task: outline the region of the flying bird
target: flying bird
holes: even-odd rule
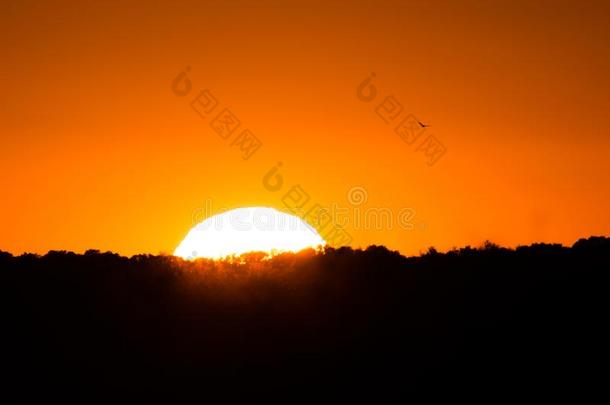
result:
[[[427,124],[423,124],[421,121],[417,120],[418,123],[422,128],[426,128],[430,126]]]

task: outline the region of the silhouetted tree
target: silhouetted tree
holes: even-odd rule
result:
[[[608,272],[610,261],[610,238],[594,237],[577,241],[571,249],[557,244],[537,244],[510,250],[488,242],[479,248],[453,249],[444,255],[433,248],[420,257],[405,257],[380,245],[360,250],[345,248],[282,254],[268,260],[259,253],[240,256],[228,261],[197,260],[187,261],[171,256],[136,255],[130,258],[89,249],[84,255],[54,250],[43,256],[0,253],[0,285],[3,367],[9,374],[3,380],[2,394],[13,390],[23,397],[33,392],[104,394],[114,396],[126,393],[157,400],[165,394],[174,402],[180,397],[235,399],[273,396],[286,399],[335,394],[341,399],[362,399],[369,393],[378,403],[396,396],[409,399],[414,393],[457,392],[525,395],[531,391],[546,394],[604,392],[605,383],[596,367],[607,344]]]

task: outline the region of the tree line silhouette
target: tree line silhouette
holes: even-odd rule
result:
[[[0,251],[0,274],[2,330],[3,396],[12,393],[23,398],[36,395],[82,398],[101,397],[115,398],[220,399],[228,400],[263,398],[287,401],[308,398],[347,400],[370,398],[376,402],[415,395],[440,396],[465,394],[500,397],[530,394],[561,397],[602,392],[605,385],[603,352],[607,346],[608,272],[610,261],[610,238],[590,237],[567,247],[555,244],[540,244],[508,249],[489,243],[479,248],[468,247],[440,253],[433,249],[418,257],[406,257],[378,245],[362,250],[344,248],[284,254],[268,259],[256,253],[221,262],[201,259],[189,262],[172,256],[137,255],[130,258],[92,250],[82,254],[54,250],[42,256],[27,254],[16,256]]]

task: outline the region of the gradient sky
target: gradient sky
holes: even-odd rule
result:
[[[0,98],[0,251],[44,253],[52,248],[79,251],[94,248],[126,254],[172,252],[193,225],[194,218],[207,203],[213,210],[255,205],[282,209],[282,195],[292,185],[301,185],[314,202],[348,208],[356,215],[347,195],[355,186],[366,190],[367,200],[357,207],[361,215],[369,209],[414,210],[413,230],[395,225],[374,229],[348,224],[354,247],[381,244],[413,255],[433,245],[441,250],[490,240],[509,247],[538,241],[567,243],[588,235],[608,235],[610,198],[610,3],[591,1],[373,1],[256,1],[168,2],[96,1],[78,2],[33,1],[1,2],[0,29],[2,92]],[[263,145],[249,160],[209,127],[213,116],[201,118],[189,105],[195,94],[206,88],[219,100],[219,109],[230,108]],[[431,125],[424,135],[433,134],[448,150],[436,164],[429,166],[423,153],[402,140],[375,112],[386,96],[394,96],[408,113]],[[262,186],[262,177],[279,161],[286,189],[272,193]],[[368,104],[357,97],[356,88],[373,71],[378,97]],[[190,65],[191,94],[181,98],[172,91],[172,80]]]

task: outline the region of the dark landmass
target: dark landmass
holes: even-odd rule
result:
[[[128,258],[92,250],[83,255],[53,251],[43,256],[0,253],[2,398],[16,395],[23,400],[36,396],[90,402],[93,398],[178,401],[191,398],[201,403],[212,400],[265,399],[286,402],[308,399],[320,402],[358,400],[379,403],[398,398],[473,397],[495,400],[509,397],[527,399],[606,397],[610,251],[610,238],[593,237],[568,246],[541,244],[509,250],[489,243],[478,249],[466,248],[442,254],[432,249],[423,256],[408,258],[374,245],[363,251],[344,248],[281,255],[267,261],[255,253],[233,263],[202,260],[188,262],[174,257],[141,255]]]

